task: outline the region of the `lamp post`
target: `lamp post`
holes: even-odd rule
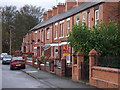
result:
[[[12,45],[11,44],[12,44],[11,41],[12,36],[11,29],[12,31],[14,27],[11,25],[9,25],[10,36],[10,48],[9,51],[11,56]]]

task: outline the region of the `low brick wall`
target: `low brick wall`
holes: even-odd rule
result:
[[[50,71],[50,66],[46,66],[46,71],[50,72],[48,71]]]
[[[40,67],[40,69],[44,71],[45,69],[46,71],[46,66],[45,68],[44,64],[40,64],[41,69]]]
[[[119,75],[120,77],[120,69],[109,68],[105,67],[93,66],[91,72],[92,76],[91,74],[92,77],[90,77],[91,82],[90,80],[90,85],[97,86],[95,87],[102,88],[120,88],[120,82],[119,77],[120,79]]]
[[[32,63],[33,62],[26,62],[26,64],[33,66]]]
[[[61,76],[62,76],[62,72],[61,69],[57,68],[55,68],[55,74]]]

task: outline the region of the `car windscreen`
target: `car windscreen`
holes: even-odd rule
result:
[[[3,60],[11,60],[11,58],[3,58]]]
[[[12,60],[23,60],[23,58],[21,57],[13,57]]]

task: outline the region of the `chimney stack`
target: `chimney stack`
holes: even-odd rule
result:
[[[47,13],[47,18],[48,20],[51,16],[52,18],[52,10],[48,10]]]
[[[75,0],[66,0],[66,11],[72,8],[73,6],[74,8],[77,4],[77,1]]]
[[[63,3],[59,3],[57,6],[57,14],[58,14],[65,11],[65,4]]]
[[[43,20],[46,20],[47,18],[47,13],[44,13],[43,16]]]
[[[54,6],[52,12],[52,16],[58,15],[57,14],[57,7]]]
[[[88,2],[90,0],[77,0],[77,6],[84,2]]]

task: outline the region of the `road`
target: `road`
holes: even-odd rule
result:
[[[26,74],[19,70],[12,70],[12,72],[9,68],[9,65],[2,65],[2,88],[49,88],[49,87],[40,82]]]

